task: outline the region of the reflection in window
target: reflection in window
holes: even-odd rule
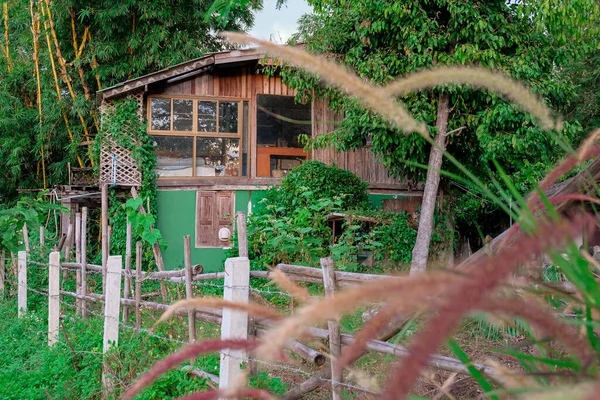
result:
[[[155,153],[157,157],[156,170],[158,176],[192,176],[193,169],[192,165],[193,157],[193,137],[163,136],[153,136],[155,147]]]
[[[238,102],[219,102],[219,133],[238,133]]]
[[[151,104],[151,110],[152,130],[170,130],[171,114],[171,99],[153,98]]]
[[[240,176],[240,139],[197,137],[196,148],[196,176]]]
[[[257,146],[268,147],[293,148],[299,148],[303,147],[299,142],[299,134],[311,135],[311,109],[310,104],[296,104],[293,96],[285,96],[257,95]]]
[[[178,131],[192,131],[193,125],[193,100],[173,99],[173,130]]]
[[[197,130],[200,132],[216,132],[216,117],[217,111],[216,106],[216,102],[210,101],[198,101],[197,105],[198,119],[198,125]]]

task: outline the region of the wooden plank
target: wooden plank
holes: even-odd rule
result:
[[[342,399],[342,387],[338,384],[343,382],[343,371],[337,368],[337,361],[341,353],[341,347],[340,326],[338,321],[333,320],[329,320],[328,323],[329,336],[330,354],[332,358],[330,365],[332,373],[332,397],[334,400],[338,400]],[[323,279],[325,292],[325,296],[329,298],[334,297],[336,288],[336,280],[333,260],[330,256],[326,258],[321,258],[320,262],[322,269]]]
[[[105,269],[106,269],[109,250],[108,233],[108,184],[103,184],[101,188],[101,224],[102,240],[101,244],[102,260],[102,265],[104,269],[102,276],[102,292],[105,293],[106,272]]]
[[[141,291],[142,273],[141,269],[142,265],[142,242],[136,242],[136,271],[135,294],[135,309],[136,327],[141,329],[141,311],[140,307],[141,299]]]
[[[268,76],[263,74],[262,77],[263,85],[263,89],[262,93],[265,94],[270,94],[269,84],[269,80]]]
[[[76,213],[75,220],[75,257],[77,263],[81,263],[81,213]],[[76,291],[81,294],[82,274],[80,269],[76,270]],[[76,305],[76,314],[79,315],[81,314],[81,302],[78,298],[75,303]]]
[[[275,88],[274,89],[274,93],[278,95],[282,95],[282,91],[281,78],[279,77],[274,77],[274,84]]]
[[[132,279],[131,276],[132,246],[132,226],[131,222],[127,221],[126,232],[126,246],[125,269],[125,273],[124,290],[123,297],[127,299],[130,297]],[[123,308],[123,321],[128,324],[129,321],[129,309],[126,305]]]
[[[58,341],[59,335],[60,311],[60,252],[51,252],[49,256],[49,275],[48,282],[49,280],[48,292],[48,346],[51,347],[55,345]]]
[[[81,220],[81,283],[80,292],[83,296],[87,295],[87,223],[88,207],[82,207]],[[87,311],[86,302],[83,298],[81,302],[81,314],[84,319],[87,318]]]
[[[184,238],[184,263],[186,283],[186,299],[193,299],[192,276],[191,246],[190,236],[186,235]],[[196,341],[196,336],[195,313],[191,308],[188,312],[188,332],[189,342],[192,343]]]
[[[19,251],[18,254],[18,317],[21,318],[27,311],[27,255],[26,251]]]

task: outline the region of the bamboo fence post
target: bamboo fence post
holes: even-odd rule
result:
[[[39,232],[40,240],[40,255],[43,255],[44,253],[45,239],[45,228],[42,224],[40,227],[40,234]]]
[[[49,275],[48,298],[49,296],[48,305],[48,346],[51,347],[58,342],[60,318],[60,252],[51,252],[49,256]]]
[[[27,311],[27,255],[26,251],[19,251],[18,254],[18,317],[21,318]]]
[[[184,263],[186,283],[186,298],[189,299],[193,298],[192,277],[191,244],[190,235],[186,235],[184,238]],[[193,309],[188,310],[188,320],[189,342],[192,343],[196,341],[195,313]]]
[[[140,308],[141,298],[141,291],[142,273],[141,269],[142,265],[142,243],[137,241],[136,246],[136,271],[135,294],[135,305],[136,327],[141,329],[141,312]]]
[[[126,248],[125,267],[125,271],[124,292],[123,296],[125,299],[129,299],[131,294],[131,284],[132,280],[131,273],[132,249],[132,224],[128,220],[126,231]],[[128,324],[129,321],[129,309],[126,305],[123,308],[123,321]]]
[[[106,293],[104,299],[105,306],[104,309],[104,325],[103,348],[103,353],[106,354],[112,346],[118,346],[119,332],[119,321],[121,294],[122,256],[109,256],[107,261],[106,278]],[[106,364],[104,362],[102,378],[104,392],[107,398],[114,393],[115,383]]]
[[[5,296],[5,287],[6,271],[6,267],[5,252],[3,249],[0,254],[0,298],[6,297]]]
[[[159,271],[165,271],[164,263],[161,250],[158,241],[152,245],[153,254],[155,258],[156,265]],[[161,295],[163,302],[167,303],[167,289],[164,282],[160,282]],[[133,198],[139,198],[139,195],[135,187],[131,187],[131,194]],[[143,205],[139,205],[139,212],[142,214],[146,214],[146,210],[144,209]],[[152,226],[148,229],[152,232],[154,228]]]
[[[83,207],[81,214],[81,241],[80,245],[81,257],[81,286],[80,291],[82,296],[87,296],[87,217],[88,211],[87,207]],[[81,306],[81,314],[84,319],[87,318],[87,313],[86,302],[83,297],[80,304]]]
[[[341,352],[341,347],[340,326],[338,321],[328,320],[329,341],[331,360],[332,384],[332,399],[337,400],[342,399],[342,390],[338,383],[342,383],[343,377],[343,371],[337,371],[336,364]],[[323,275],[323,280],[326,297],[333,297],[336,289],[336,280],[333,259],[330,257],[320,259]]]
[[[75,218],[75,255],[76,263],[81,264],[81,213],[76,213]],[[81,268],[76,270],[76,293],[81,294],[82,273]],[[81,314],[81,302],[80,298],[75,300],[76,306],[76,314]]]
[[[250,291],[249,280],[249,260],[245,257],[239,257],[237,258],[228,258],[225,263],[224,299],[230,301],[238,303],[248,303]],[[242,374],[241,367],[242,362],[246,357],[244,350],[232,350],[229,349],[221,351],[220,372],[219,376],[220,380],[219,389],[230,388],[236,382],[238,382]],[[222,311],[221,334],[221,339],[225,340],[230,339],[247,339],[248,335],[248,313],[245,311],[234,310],[226,308]]]
[[[24,223],[22,229],[23,237],[24,241],[25,249],[28,254],[30,254],[31,250],[30,244],[28,230],[27,225],[28,224]]]
[[[101,242],[102,262],[103,271],[102,272],[102,291],[105,295],[106,270],[107,266],[108,252],[108,198],[108,185],[103,183],[101,190],[101,228],[102,238]]]

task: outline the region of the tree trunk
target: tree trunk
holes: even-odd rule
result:
[[[435,139],[436,146],[432,146],[429,159],[428,168],[423,196],[417,236],[416,242],[412,252],[412,260],[410,274],[417,274],[425,271],[427,263],[432,232],[434,214],[440,179],[440,174],[444,152],[446,148],[446,136],[448,128],[449,106],[449,94],[440,94],[438,106],[437,119],[436,125],[438,133]]]

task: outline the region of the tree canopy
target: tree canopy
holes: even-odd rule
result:
[[[207,53],[224,49],[226,45],[215,33],[219,30],[247,30],[253,23],[253,9],[260,5],[230,6],[228,21],[204,18],[212,3],[201,0],[136,0],[120,1],[94,0],[83,2],[68,0],[40,0],[34,1],[16,0],[3,4],[0,64],[0,90],[4,94],[0,100],[0,188],[4,201],[14,198],[16,188],[36,188],[66,183],[67,161],[74,166],[92,166],[88,146],[98,131],[99,119],[95,112],[96,91],[127,79],[139,76]]]

